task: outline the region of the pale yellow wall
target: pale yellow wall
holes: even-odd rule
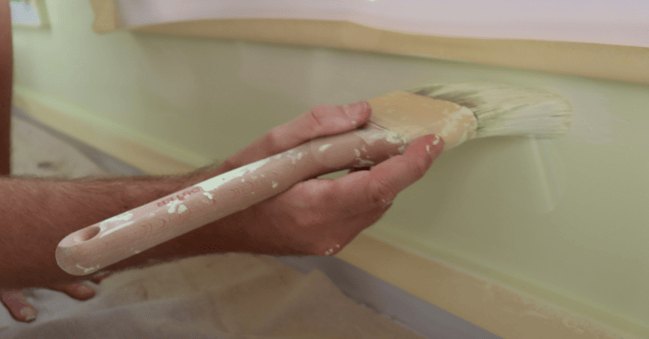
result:
[[[15,91],[87,121],[110,129],[195,165],[206,165],[213,159],[223,159],[269,129],[288,120],[314,105],[351,103],[390,91],[435,82],[494,81],[529,85],[563,94],[575,105],[575,127],[569,136],[555,141],[508,139],[475,140],[442,156],[423,181],[403,192],[388,215],[368,232],[384,240],[457,263],[467,268],[634,333],[649,337],[649,208],[649,86],[443,61],[303,47],[119,32],[101,36],[91,33],[92,14],[87,1],[47,1],[51,28],[38,30],[15,29]]]

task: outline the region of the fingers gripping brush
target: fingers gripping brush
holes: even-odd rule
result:
[[[372,166],[403,152],[409,143],[422,136],[434,134],[444,139],[444,149],[455,147],[470,139],[492,136],[517,136],[558,137],[571,129],[572,111],[570,104],[560,96],[532,88],[502,84],[476,83],[431,85],[387,94],[368,100],[372,109],[372,118],[363,128],[341,134],[315,139],[287,151],[222,174],[175,193],[70,234],[59,243],[56,252],[57,262],[63,270],[73,275],[86,275],[141,252],[283,192],[298,182],[343,169]]]

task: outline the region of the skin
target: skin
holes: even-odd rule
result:
[[[1,1],[0,4],[0,176],[6,176],[10,175],[10,134],[11,112],[12,78],[12,70],[13,64],[10,10],[8,1]],[[30,314],[36,315],[35,309],[26,302],[23,292],[20,290],[0,290],[0,300],[14,318],[19,321],[33,320]],[[24,308],[26,310],[21,313]]]
[[[11,106],[12,92],[13,58],[10,11],[9,2],[5,0],[0,0],[0,176],[9,176],[11,172],[10,164],[11,142]],[[0,302],[4,305],[15,320],[25,322],[30,322],[36,320],[37,310],[27,302],[22,290],[16,289],[4,290],[0,288]],[[85,283],[77,282],[76,283],[54,286],[50,288],[59,291],[77,300],[86,300],[95,296],[95,291]],[[94,278],[92,281],[97,284],[109,275]]]
[[[35,320],[38,313],[34,307],[27,301],[22,290],[5,290],[0,292],[0,299],[11,315],[15,320],[23,322],[31,322]],[[51,287],[50,289],[64,293],[73,298],[79,300],[87,300],[95,296],[95,291],[83,282],[78,282],[76,283],[68,284]],[[103,280],[109,277],[109,273],[90,279],[93,283],[98,284]]]
[[[0,261],[0,287],[6,291],[2,301],[17,320],[35,320],[35,310],[26,301],[20,289],[40,287],[58,290],[80,300],[91,298],[95,292],[81,284],[79,277],[69,275],[59,268],[53,255],[59,241],[70,233],[233,169],[295,147],[314,138],[346,132],[367,123],[372,111],[367,102],[352,105],[338,106],[318,106],[288,123],[275,128],[215,168],[206,168],[180,177],[138,177],[103,179],[49,180],[30,178],[0,178],[0,195],[6,197],[5,203],[0,205],[0,255],[4,260]],[[437,138],[430,135],[419,138],[409,145],[404,154],[393,157],[370,169],[353,171],[338,179],[312,179],[299,183],[277,196],[164,243],[111,266],[88,277],[98,283],[105,274],[128,269],[140,268],[167,261],[200,255],[233,252],[275,255],[335,255],[365,229],[378,221],[389,208],[398,193],[422,177],[443,149],[444,142],[433,145]]]
[[[60,240],[70,233],[183,189],[230,170],[295,147],[314,138],[350,131],[369,120],[371,113],[370,105],[364,102],[353,105],[339,106],[319,106],[288,123],[275,128],[215,168],[207,168],[179,177],[137,177],[102,179],[50,180],[31,178],[0,178],[0,196],[6,197],[0,207],[0,232],[0,254],[5,260],[0,261],[0,287],[15,289],[34,287],[48,287],[79,282],[79,277],[69,275],[59,268],[53,255]],[[323,255],[332,249],[334,255],[363,230],[376,222],[388,209],[398,193],[422,177],[443,148],[443,141],[434,146],[435,136],[425,136],[414,141],[402,155],[393,157],[367,171],[356,171],[337,179],[313,179],[305,181],[270,199],[173,239],[111,266],[100,272],[111,272],[152,265],[161,262],[199,255],[232,252],[275,255]]]
[[[12,67],[11,30],[8,0],[0,0],[0,176],[0,192],[6,203],[0,206],[0,256],[0,299],[17,321],[34,321],[37,312],[25,299],[22,288],[42,287],[60,291],[76,299],[85,300],[93,297],[95,292],[77,277],[66,274],[56,264],[53,253],[59,241],[68,234],[212,177],[247,164],[290,149],[315,138],[345,132],[361,126],[369,120],[371,109],[366,102],[343,106],[319,106],[288,123],[275,128],[215,168],[207,168],[179,177],[152,177],[67,180],[54,180],[10,178],[10,134]],[[112,272],[148,266],[158,263],[197,255],[231,252],[278,255],[334,255],[366,228],[377,222],[389,208],[398,193],[422,177],[437,156],[442,152],[444,143],[433,145],[434,136],[426,136],[414,141],[402,156],[396,156],[370,169],[356,170],[339,179],[313,179],[298,184],[280,195],[169,241],[107,268],[88,278],[97,284]]]

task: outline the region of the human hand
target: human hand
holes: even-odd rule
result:
[[[31,322],[35,320],[37,315],[37,312],[33,306],[28,303],[22,290],[4,290],[0,292],[0,300],[15,320],[23,322]],[[62,292],[75,299],[83,301],[94,297],[95,293],[93,289],[82,282],[56,286],[50,289]],[[111,275],[109,274],[104,274],[95,277],[89,280],[97,284]]]
[[[398,193],[422,177],[435,159],[443,150],[444,141],[434,136],[424,136],[411,143],[402,155],[395,156],[367,170],[353,171],[339,179],[311,179],[297,184],[281,194],[218,221],[206,231],[215,233],[208,237],[221,239],[218,244],[209,245],[214,252],[235,251],[245,251],[262,254],[283,255],[331,255],[337,253],[363,230],[378,221],[389,208]],[[288,123],[277,127],[225,161],[215,172],[222,173],[290,149],[315,138],[347,132],[365,124],[370,119],[371,109],[368,103],[362,102],[351,105],[337,106],[318,106]]]

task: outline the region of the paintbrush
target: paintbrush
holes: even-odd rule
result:
[[[315,139],[287,151],[222,174],[132,210],[70,234],[59,243],[56,252],[57,263],[65,271],[74,275],[86,275],[255,204],[281,193],[297,183],[325,174],[356,167],[370,167],[403,152],[409,143],[422,136],[433,134],[443,138],[445,151],[472,139],[491,136],[533,136],[544,138],[561,136],[570,130],[572,121],[572,108],[568,101],[558,95],[532,88],[505,84],[478,83],[460,84],[437,84],[387,94],[368,100],[372,109],[372,117],[366,125],[351,132]]]

